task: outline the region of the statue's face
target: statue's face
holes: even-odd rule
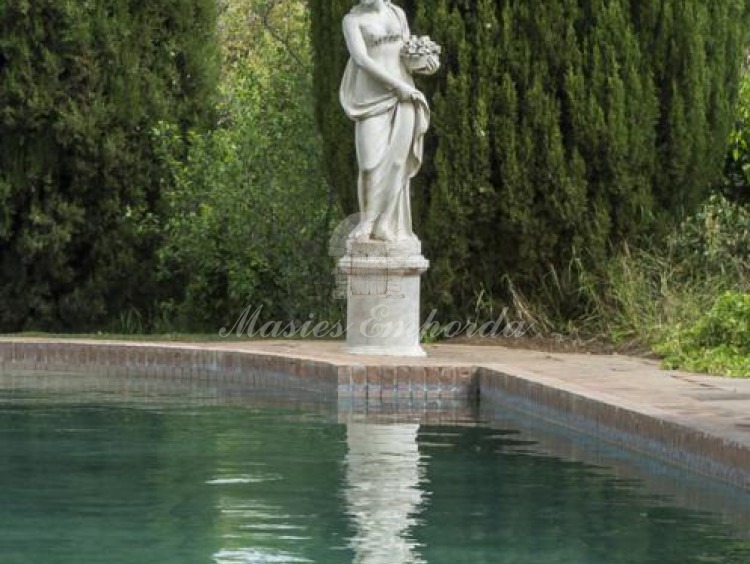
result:
[[[360,4],[366,7],[371,7],[377,4],[378,0],[360,0]]]

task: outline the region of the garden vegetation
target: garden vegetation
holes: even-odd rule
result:
[[[174,142],[184,147],[187,131],[208,127],[214,120],[218,62],[216,43],[216,10],[214,0],[151,0],[144,2],[29,0],[3,0],[0,4],[0,305],[0,330],[90,331],[109,325],[123,310],[147,310],[161,291],[155,279],[156,249],[165,240],[159,226],[164,219],[163,194],[171,174],[159,157],[150,132],[160,122],[172,124],[180,134]]]

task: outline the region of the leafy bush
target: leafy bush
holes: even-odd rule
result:
[[[750,293],[750,211],[717,195],[709,198],[695,215],[689,217],[669,235],[667,245],[657,248],[632,248],[625,246],[596,272],[586,266],[586,261],[575,258],[564,271],[550,267],[549,273],[541,279],[533,296],[525,296],[509,282],[517,315],[530,322],[546,333],[559,333],[582,340],[612,341],[624,349],[647,350],[673,341],[682,328],[693,326],[713,307],[717,297],[727,292]]]
[[[739,377],[750,377],[750,294],[727,292],[717,299],[713,307],[694,324],[686,330],[679,330],[669,339],[656,347],[657,352],[665,355],[665,365],[670,368],[680,369]]]
[[[649,346],[669,340],[676,327],[692,326],[712,305],[720,294],[731,291],[750,291],[750,211],[718,195],[712,195],[694,215],[687,217],[669,236],[664,248],[630,250],[626,247],[607,264],[604,283],[595,297],[604,332],[615,338],[633,340]]]
[[[327,242],[330,224],[334,218],[322,172],[318,141],[313,114],[310,53],[306,41],[307,14],[303,2],[268,3],[257,0],[234,0],[226,4],[221,21],[224,64],[222,83],[224,98],[219,107],[223,125],[209,134],[191,134],[187,156],[172,142],[179,137],[177,126],[165,123],[154,131],[162,149],[162,157],[172,174],[175,188],[167,192],[170,219],[166,225],[167,239],[160,251],[160,275],[174,289],[172,299],[162,304],[163,316],[180,330],[216,330],[237,319],[246,306],[263,307],[263,318],[287,320],[324,312],[331,281]]]
[[[750,201],[750,68],[747,68],[741,82],[735,125],[730,135],[729,148],[725,172],[726,182],[726,193],[733,198],[746,202]],[[750,56],[747,63],[750,64]]]
[[[710,273],[737,276],[750,275],[750,209],[734,203],[719,194],[713,194],[695,214],[687,218],[671,236],[668,240],[669,249],[678,268],[685,273],[693,277]]]

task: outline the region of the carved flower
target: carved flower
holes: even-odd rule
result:
[[[420,37],[414,36],[405,41],[402,51],[403,56],[410,58],[422,57],[432,55],[439,56],[442,50],[440,46],[432,40],[429,36],[425,35]]]

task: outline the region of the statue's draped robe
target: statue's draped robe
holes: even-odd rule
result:
[[[409,186],[411,180],[419,171],[422,161],[424,136],[429,126],[430,115],[428,106],[420,101],[400,102],[396,92],[377,81],[350,59],[346,68],[340,88],[340,101],[348,117],[356,122],[356,141],[359,170],[358,189],[360,212],[364,214],[363,220],[375,225],[373,234],[377,239],[379,231],[391,232],[398,239],[407,239],[413,237],[411,218]],[[368,45],[368,49],[379,49],[377,45]],[[403,29],[409,29],[403,21]]]

